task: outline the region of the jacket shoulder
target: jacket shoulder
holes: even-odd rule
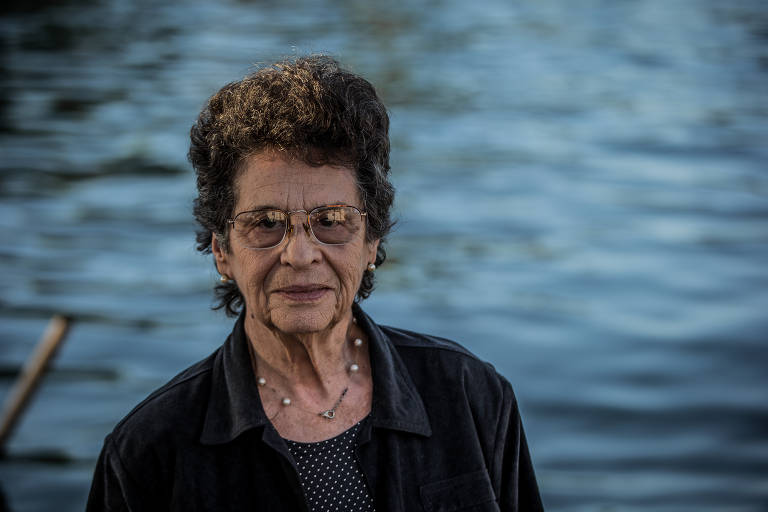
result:
[[[477,357],[467,349],[460,344],[449,339],[388,326],[381,326],[382,331],[388,336],[390,340],[398,349],[403,348],[418,348],[440,350],[456,353],[480,361]]]
[[[381,326],[382,331],[386,334],[408,367],[417,371],[431,369],[430,374],[434,375],[435,371],[446,372],[441,374],[444,383],[448,380],[458,378],[463,381],[464,385],[472,387],[477,386],[490,387],[502,392],[502,388],[512,388],[504,376],[498,373],[492,364],[481,359],[458,342],[445,338],[387,326]]]
[[[216,357],[220,348],[209,356],[182,371],[162,386],[151,393],[128,413],[115,427],[112,434],[119,439],[123,434],[137,431],[142,431],[146,434],[148,430],[154,430],[158,432],[167,429],[175,429],[181,423],[185,423],[193,416],[196,409],[200,409],[208,402],[210,391],[210,378]]]

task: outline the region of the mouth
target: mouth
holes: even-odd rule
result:
[[[315,301],[321,298],[330,291],[330,288],[322,285],[295,285],[277,289],[276,293],[290,300],[298,302],[310,302]]]

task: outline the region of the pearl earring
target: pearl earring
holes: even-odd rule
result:
[[[220,282],[223,283],[227,283],[231,280],[230,279],[227,275],[223,274],[220,277]]]
[[[373,263],[369,263],[367,267],[367,270],[371,272],[375,271],[376,267],[377,266]]]

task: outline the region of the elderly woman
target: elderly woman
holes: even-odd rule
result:
[[[191,131],[190,159],[197,173],[198,196],[194,210],[201,227],[197,237],[199,250],[212,253],[222,282],[216,288],[219,306],[238,319],[229,338],[211,356],[187,369],[142,402],[108,435],[98,462],[87,510],[175,511],[340,510],[412,511],[417,510],[542,510],[515,398],[508,381],[455,342],[376,324],[358,305],[372,292],[375,270],[385,261],[384,238],[390,230],[393,188],[389,181],[388,116],[372,85],[326,57],[307,57],[275,64],[227,86],[211,97]]]

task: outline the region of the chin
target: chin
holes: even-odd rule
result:
[[[272,312],[271,317],[272,324],[279,330],[286,333],[299,334],[317,332],[325,330],[335,322],[333,311],[312,309],[301,311],[305,308],[286,308],[289,310],[282,309]]]

